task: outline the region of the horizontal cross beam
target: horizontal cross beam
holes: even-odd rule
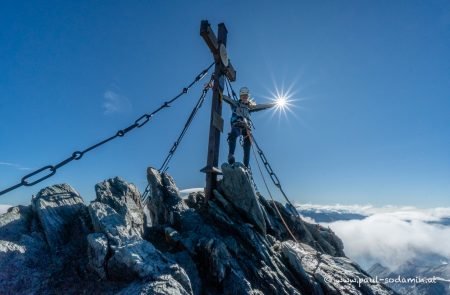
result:
[[[220,51],[220,47],[221,45],[213,31],[208,21],[206,20],[201,21],[200,34],[208,46],[214,57],[216,63],[221,62]],[[230,61],[227,66],[223,65],[222,67],[223,73],[227,76],[230,81],[236,81],[236,71]],[[224,34],[226,37],[227,31],[225,26],[222,22],[219,26],[219,28],[223,26],[222,30],[224,30]],[[226,39],[222,41],[222,44],[226,44]]]

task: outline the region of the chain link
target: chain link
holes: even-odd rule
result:
[[[249,167],[251,166],[247,167],[247,170],[249,174],[250,179],[254,188],[256,193],[259,193],[259,191],[253,176],[253,173],[251,167]]]
[[[284,191],[279,180],[277,176],[273,170],[265,155],[259,146],[254,137],[251,133],[251,138],[253,143],[255,144],[256,148],[261,160],[263,163],[266,170],[275,186],[279,189],[281,193],[286,200],[289,205],[290,205],[291,209],[295,209],[289,211],[294,211],[298,218],[301,218],[298,212],[295,208],[295,207],[291,202]]]
[[[82,151],[74,151],[71,156],[55,165],[48,165],[36,170],[35,171],[24,176],[19,183],[4,190],[0,191],[0,196],[18,188],[22,186],[32,186],[54,175],[58,169],[66,165],[74,160],[80,160],[84,155],[86,153],[118,137],[123,137],[129,132],[136,128],[139,128],[147,124],[154,115],[163,109],[170,107],[170,104],[174,102],[183,95],[187,93],[192,86],[203,78],[214,64],[213,63],[200,72],[190,84],[182,89],[180,93],[170,100],[165,102],[158,108],[150,114],[145,114],[140,117],[131,125],[123,129],[117,131],[116,134],[104,140],[89,147]],[[47,174],[31,182],[28,179],[45,171],[48,170]]]
[[[169,163],[176,151],[193,120],[198,111],[202,106],[208,91],[211,87],[211,81],[213,80],[213,76],[209,82],[204,87],[201,95],[194,108],[190,114],[184,126],[184,127],[179,136],[172,146],[169,152],[158,171],[159,173],[166,172],[169,167],[168,166]],[[147,203],[150,190],[150,184],[147,185],[142,195],[141,200],[144,205]]]

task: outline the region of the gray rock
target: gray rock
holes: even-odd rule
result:
[[[204,256],[208,272],[217,284],[219,284],[223,281],[231,266],[231,256],[229,253],[225,244],[219,240],[215,239],[201,239],[197,247],[200,254]]]
[[[20,239],[21,235],[28,233],[32,220],[33,216],[31,206],[18,206],[9,208],[7,212],[1,215],[0,216],[0,240],[16,241]]]
[[[192,290],[189,278],[183,269],[170,259],[166,257],[151,244],[148,241],[142,240],[117,248],[112,257],[108,262],[108,273],[113,279],[131,281],[138,278],[141,279],[155,279],[155,280],[164,275],[170,275],[182,285],[187,292],[192,293]]]
[[[125,216],[121,215],[108,205],[103,203],[94,201],[88,207],[94,229],[97,232],[105,234],[111,247],[116,248],[134,241],[141,240],[140,230],[133,227],[131,223],[127,223],[127,219]]]
[[[144,214],[140,198],[140,193],[134,185],[128,183],[119,177],[116,177],[99,183],[95,186],[96,196],[96,201],[108,205],[124,218],[128,228],[132,228],[140,234],[143,234]]]
[[[304,244],[299,244],[289,241],[281,243],[281,253],[291,267],[296,273],[305,287],[307,287],[309,294],[326,294],[330,293],[341,294],[395,294],[393,291],[378,283],[372,283],[369,276],[365,273],[354,263],[349,259],[345,257],[334,257],[327,254],[323,254]]]
[[[89,205],[89,211],[95,231],[106,237],[109,246],[110,258],[106,256],[106,261],[95,264],[106,266],[106,273],[109,280],[131,282],[138,280],[149,281],[145,288],[154,284],[160,284],[170,286],[180,286],[188,294],[193,293],[189,278],[183,269],[176,262],[165,256],[150,243],[142,238],[143,228],[143,209],[139,200],[136,203],[136,198],[141,196],[135,187],[119,178],[113,178],[96,185],[97,199]],[[137,284],[135,288],[141,288],[143,285]],[[102,269],[96,272],[102,275]]]
[[[95,233],[87,235],[88,247],[88,252],[89,266],[91,270],[98,274],[101,279],[105,279],[106,277],[105,267],[108,251],[108,241],[105,235],[101,233]]]
[[[119,178],[109,179],[96,185],[96,199],[86,208],[78,194],[67,185],[52,186],[41,191],[33,201],[33,210],[29,207],[16,207],[0,217],[0,293],[29,294],[58,293],[62,290],[69,294],[261,294],[394,294],[391,290],[377,283],[367,283],[368,275],[356,264],[344,256],[340,240],[331,230],[304,222],[279,202],[269,202],[261,196],[256,196],[244,168],[238,164],[223,166],[224,176],[218,191],[214,191],[215,197],[207,201],[201,191],[185,200],[181,199],[174,181],[167,173],[159,174],[155,169],[149,168],[148,178],[152,188],[147,208],[152,220],[144,226],[144,215],[137,188]],[[300,244],[294,243],[275,208],[276,207]],[[363,280],[359,286],[356,280]]]
[[[147,294],[156,295],[190,295],[191,293],[185,290],[181,284],[170,275],[164,275],[154,280],[147,282],[135,282],[131,284],[126,288],[122,290],[117,294],[123,295],[136,294],[143,295]]]
[[[188,207],[180,196],[179,191],[172,177],[166,173],[161,174],[155,169],[150,166],[147,170],[147,177],[151,190],[150,189],[149,200],[147,206],[149,210],[152,224],[155,225],[173,225],[180,224],[180,216],[182,211],[188,209]]]
[[[74,221],[77,220],[85,206],[81,197],[69,184],[58,184],[42,189],[36,196],[32,198],[32,208],[40,222],[47,241],[50,247],[54,251],[68,242],[71,238],[70,233],[75,225]]]
[[[44,236],[22,234],[21,237],[14,242],[4,240],[0,240],[0,293],[9,294],[34,294],[45,288],[46,282],[52,273],[52,258],[49,254],[48,247]],[[0,227],[0,232],[3,230]]]
[[[264,235],[266,232],[266,225],[263,213],[260,206],[248,173],[245,167],[237,162],[231,165],[226,163],[222,164],[223,179],[221,183],[221,187],[225,196],[235,207],[240,213],[247,217],[252,224],[254,224]]]

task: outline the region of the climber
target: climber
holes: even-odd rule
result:
[[[245,166],[248,167],[250,158],[251,137],[251,131],[252,123],[250,119],[250,113],[274,107],[277,103],[256,104],[250,96],[249,89],[246,87],[241,87],[239,94],[241,98],[237,101],[223,94],[223,100],[229,104],[232,108],[231,125],[231,131],[228,135],[229,150],[228,161],[231,164],[235,162],[234,154],[236,145],[237,138],[242,135],[244,138],[243,151],[244,149],[244,157],[243,161]]]

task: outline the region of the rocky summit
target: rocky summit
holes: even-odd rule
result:
[[[193,193],[183,200],[174,181],[169,174],[148,167],[147,176],[151,191],[146,205],[142,203],[140,194],[135,186],[118,177],[101,182],[95,186],[96,199],[86,205],[78,192],[68,184],[58,184],[43,189],[32,197],[31,205],[13,207],[0,216],[0,294],[223,294],[396,294],[388,288],[371,281],[369,275],[344,255],[342,242],[330,229],[301,220],[281,203],[267,200],[253,189],[248,173],[240,163],[222,165],[223,177],[212,199],[206,200],[203,193]],[[290,235],[285,223],[295,238]]]

